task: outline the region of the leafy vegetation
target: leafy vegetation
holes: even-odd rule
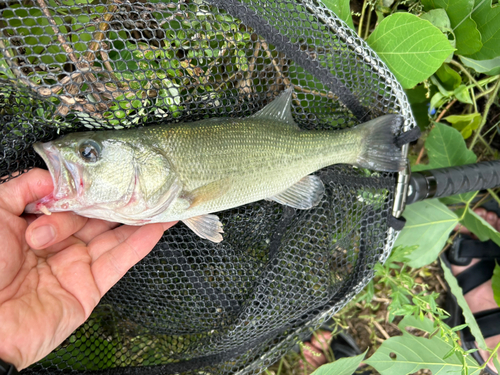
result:
[[[365,0],[361,5],[362,12],[353,14],[355,29],[380,56],[405,88],[417,122],[423,133],[424,142],[420,141],[410,149],[411,170],[416,172],[430,169],[471,164],[477,161],[498,159],[500,64],[500,6],[488,0]],[[411,374],[423,370],[441,373],[478,374],[486,365],[479,366],[471,356],[473,350],[466,352],[460,345],[458,331],[468,324],[480,348],[488,350],[496,368],[500,369],[496,348],[488,348],[458,285],[449,268],[443,267],[444,278],[463,311],[465,325],[451,328],[444,322],[449,314],[439,306],[440,294],[430,290],[428,284],[415,281],[425,276],[442,281],[435,270],[436,260],[441,252],[450,246],[456,225],[464,225],[482,241],[490,239],[499,244],[499,233],[473,211],[489,198],[500,202],[494,189],[483,194],[475,192],[416,203],[405,208],[406,225],[398,238],[396,246],[386,264],[377,266],[375,278],[356,299],[335,317],[336,326],[350,329],[350,320],[362,311],[370,311],[363,318],[368,330],[372,327],[381,335],[372,334],[371,355],[354,357],[350,363],[365,363],[381,374]],[[344,373],[345,361],[335,361],[318,369],[314,374],[329,374]],[[497,264],[493,278],[493,288],[496,302],[500,302],[500,268]],[[391,338],[380,324],[390,325],[394,321],[400,321]],[[329,5],[331,9],[345,7],[346,1],[338,0],[338,5]],[[381,320],[379,312],[387,308],[386,318]],[[286,373],[272,368],[271,373]],[[349,23],[344,13],[338,15]]]
[[[223,90],[238,90],[245,94],[252,85],[250,74],[267,66],[276,68],[278,59],[262,40],[253,40],[249,32],[232,29],[227,15],[199,12],[195,2],[183,2],[182,17],[173,17],[165,29],[161,22],[168,16],[157,11],[149,22],[149,29],[161,33],[168,32],[173,45],[148,47],[139,40],[132,44],[126,31],[108,29],[116,5],[100,4],[90,7],[87,0],[62,0],[63,7],[55,0],[35,0],[1,10],[2,33],[17,36],[16,43],[25,46],[26,64],[37,67],[37,72],[13,66],[11,57],[19,51],[9,38],[0,39],[0,79],[17,79],[54,104],[54,113],[42,115],[62,127],[72,125],[61,120],[71,112],[91,127],[127,127],[153,120],[174,118],[190,108],[179,100],[184,89],[200,101],[224,99],[218,93]],[[489,0],[366,0],[352,1],[360,8],[352,13],[349,0],[323,0],[324,5],[337,14],[375,50],[405,89],[425,142],[420,142],[409,151],[413,171],[461,165],[498,158],[500,66],[500,6]],[[438,305],[439,294],[432,291],[422,278],[435,276],[429,271],[444,248],[448,247],[456,224],[466,225],[480,240],[491,239],[500,245],[500,234],[473,211],[489,196],[500,202],[495,191],[491,190],[485,195],[470,193],[410,205],[405,210],[406,226],[399,236],[393,253],[384,265],[377,265],[375,278],[358,297],[335,318],[340,326],[347,327],[353,310],[361,307],[370,312],[365,317],[367,326],[373,326],[383,333],[382,338],[373,334],[371,353],[337,361],[320,368],[316,374],[352,374],[363,360],[382,374],[407,374],[427,368],[433,372],[475,374],[482,369],[460,345],[456,331],[463,327],[450,327],[444,322],[449,314]],[[444,268],[444,277],[464,311],[465,320],[483,349],[485,344],[453,275]],[[83,343],[89,338],[73,336],[59,349],[65,353],[77,351],[82,359],[92,350]],[[64,64],[71,61],[78,68],[69,79],[59,79],[56,71],[46,68],[52,64]],[[110,368],[115,365],[114,351],[101,339],[93,340],[102,343],[101,354]],[[378,327],[384,321],[391,325],[395,321],[402,336],[392,337]],[[500,273],[498,265],[493,280],[494,297],[500,302]],[[90,360],[82,364],[66,363],[67,368],[95,370],[96,364]],[[269,372],[294,372],[298,367],[283,365],[283,361]],[[222,59],[234,62],[232,71],[223,71],[220,67]],[[212,72],[216,78],[215,86],[204,81],[205,72]],[[186,36],[199,42],[182,45],[180,41]],[[109,48],[102,48],[105,33],[110,42]],[[89,83],[98,80],[106,84],[83,84],[82,74]],[[376,315],[385,308],[387,316],[382,320]],[[496,349],[490,348],[491,356],[497,364]],[[78,101],[64,93],[80,93]],[[242,49],[253,50],[253,55],[241,54]],[[236,86],[233,82],[236,76],[243,77]],[[170,59],[182,53],[183,59]]]

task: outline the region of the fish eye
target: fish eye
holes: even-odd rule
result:
[[[86,140],[81,143],[80,143],[78,152],[80,156],[84,161],[92,163],[96,162],[99,158],[100,157],[101,149],[100,145],[96,142],[92,140]]]

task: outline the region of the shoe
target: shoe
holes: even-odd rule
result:
[[[492,277],[495,266],[495,260],[500,261],[500,247],[492,241],[482,242],[465,234],[461,234],[454,239],[452,246],[446,252],[441,255],[441,259],[444,265],[452,270],[452,265],[465,267],[470,266],[456,275],[458,284],[462,289],[464,295],[471,292],[478,287],[489,281]],[[485,339],[500,334],[500,307],[477,312],[473,314],[482,333]],[[455,296],[450,292],[448,292],[446,302],[446,309],[450,314],[450,318],[445,321],[449,326],[454,327],[461,325],[465,323],[461,308],[458,304]],[[467,327],[460,331],[461,335],[461,344],[464,350],[477,349],[474,336],[471,334],[470,329]],[[485,361],[478,350],[471,354],[479,365],[483,365]],[[494,375],[498,374],[487,366],[484,371],[489,374]]]

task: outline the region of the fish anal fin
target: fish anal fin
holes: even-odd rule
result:
[[[319,177],[312,175],[308,175],[284,191],[267,199],[298,209],[308,209],[317,205],[320,201],[324,194],[325,189],[323,183]]]
[[[218,180],[208,184],[195,189],[195,190],[188,192],[186,191],[181,194],[181,198],[187,200],[189,203],[189,207],[186,209],[190,209],[199,205],[218,198],[225,194],[230,188],[232,183],[230,178],[226,178],[224,179]]]
[[[250,117],[260,119],[265,119],[283,122],[297,129],[300,129],[293,118],[291,110],[291,103],[293,90],[290,88],[283,92],[283,93],[262,109]]]
[[[223,239],[221,233],[223,233],[222,224],[219,220],[218,216],[211,214],[207,214],[190,218],[183,220],[183,223],[191,229],[195,233],[200,237],[211,241],[215,243],[220,243]]]

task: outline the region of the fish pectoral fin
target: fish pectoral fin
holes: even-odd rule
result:
[[[308,175],[284,191],[275,196],[268,198],[270,200],[298,209],[308,209],[317,205],[323,196],[325,189],[323,183],[319,177],[312,175]]]
[[[219,180],[200,187],[190,192],[184,192],[181,194],[181,198],[187,200],[189,204],[188,210],[199,205],[218,198],[227,192],[231,186],[232,182],[230,178],[225,178],[220,180]]]
[[[293,90],[290,88],[283,92],[280,96],[267,105],[262,109],[250,117],[254,118],[271,120],[283,122],[298,130],[299,128],[296,122],[294,121],[291,110],[291,103]]]
[[[183,223],[191,229],[195,233],[202,238],[207,239],[213,242],[218,243],[224,239],[220,233],[223,233],[222,224],[219,220],[218,216],[210,214],[205,214],[207,215],[202,215],[183,220]]]

